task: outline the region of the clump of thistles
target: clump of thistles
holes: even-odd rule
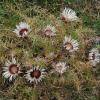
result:
[[[45,76],[46,74],[45,69],[42,69],[38,67],[40,66],[35,66],[37,67],[34,67],[26,72],[25,79],[26,77],[27,81],[31,82],[29,83],[35,82],[36,84],[41,81],[42,81],[42,80]]]
[[[59,73],[57,74],[61,74],[62,75],[65,71],[66,73],[66,71],[69,66],[64,62],[59,62],[53,65],[54,70],[52,71]]]
[[[89,56],[89,60],[92,66],[96,66],[96,64],[100,62],[100,54],[98,49],[96,48],[94,48],[90,51]]]
[[[20,66],[17,62],[15,58],[13,56],[11,63],[9,60],[5,63],[5,67],[3,67],[3,74],[2,74],[4,78],[9,79],[7,80],[11,81],[16,78],[16,75],[17,77],[20,72],[21,74]]]
[[[28,33],[31,31],[30,27],[27,23],[23,22],[20,22],[19,25],[16,25],[16,28],[13,32],[17,34],[18,37],[23,37],[21,38],[27,37]]]
[[[55,27],[51,25],[47,25],[43,30],[43,34],[48,37],[52,37],[56,35],[56,31]]]
[[[63,47],[68,51],[71,52],[77,51],[79,49],[79,45],[78,41],[71,38],[71,36],[66,37],[66,35],[63,43]]]
[[[69,8],[65,8],[61,14],[61,19],[66,22],[73,21],[75,21],[79,19],[76,14],[76,12]]]

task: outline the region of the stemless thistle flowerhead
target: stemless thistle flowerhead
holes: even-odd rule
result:
[[[100,45],[100,36],[97,36],[95,41],[96,43],[96,45]]]
[[[97,48],[93,48],[90,52],[89,55],[89,59],[90,63],[94,66],[98,63],[100,62],[100,54],[98,49]]]
[[[16,78],[16,75],[17,77],[20,72],[21,74],[20,66],[21,65],[17,64],[17,62],[15,58],[14,59],[13,57],[11,62],[8,60],[5,64],[6,67],[3,67],[3,74],[2,74],[4,78],[9,79],[9,81],[11,81]]]
[[[61,19],[67,22],[71,21],[75,21],[79,19],[76,14],[76,12],[69,8],[65,8],[61,14]]]
[[[45,69],[38,68],[40,67],[38,65],[37,67],[33,67],[33,68],[27,71],[25,76],[26,78],[30,83],[35,82],[36,84],[42,80],[45,76],[46,72],[45,73]]]
[[[69,66],[65,64],[67,63],[64,62],[59,62],[53,66],[55,72],[60,73],[58,74],[63,74]]]
[[[65,35],[65,38],[63,44],[64,47],[67,51],[72,52],[77,51],[79,49],[79,45],[78,41],[71,38],[71,36],[67,37]]]
[[[26,37],[31,30],[29,25],[28,24],[24,22],[20,22],[19,25],[16,25],[16,30],[15,28],[14,33],[16,33],[18,37],[22,37],[22,38]]]
[[[47,25],[46,28],[43,29],[43,34],[49,37],[55,36],[56,35],[56,31],[55,27],[51,25]]]

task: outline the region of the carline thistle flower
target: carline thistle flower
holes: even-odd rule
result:
[[[90,50],[89,55],[89,60],[92,66],[96,66],[96,64],[100,62],[100,54],[98,49],[96,48],[94,48]]]
[[[78,41],[71,38],[71,36],[67,37],[65,35],[64,43],[63,41],[63,46],[67,51],[72,52],[77,51],[79,49],[79,45]]]
[[[38,82],[42,81],[42,80],[45,76],[46,74],[45,69],[41,69],[39,66],[35,66],[37,67],[34,67],[26,72],[25,78],[31,83],[34,82],[37,84]]]
[[[20,22],[19,25],[16,25],[16,28],[13,32],[17,34],[18,37],[23,37],[21,38],[27,37],[28,33],[31,31],[30,27],[27,23],[23,22]]]
[[[56,72],[62,75],[65,71],[66,73],[66,71],[69,66],[64,62],[59,62],[56,64],[54,64],[53,69],[54,67],[54,72]]]
[[[4,78],[9,79],[9,81],[13,81],[14,78],[15,80],[16,76],[19,76],[17,75],[21,73],[20,64],[19,65],[14,57],[12,57],[12,61],[10,63],[9,59],[5,64],[6,67],[3,67],[3,74],[2,74]]]
[[[55,27],[51,25],[47,25],[43,30],[43,34],[48,37],[52,37],[56,35],[56,31]]]
[[[66,22],[75,21],[79,19],[76,14],[76,12],[69,8],[65,8],[61,14],[61,19]]]

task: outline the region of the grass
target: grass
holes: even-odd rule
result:
[[[0,100],[99,100],[100,71],[99,64],[94,68],[90,65],[87,59],[86,53],[94,46],[92,42],[94,42],[94,37],[95,39],[96,35],[100,36],[99,28],[100,24],[100,20],[98,4],[99,1],[91,0],[36,0],[34,3],[34,0],[1,0],[0,3]],[[2,76],[2,67],[3,67],[6,60],[10,59],[12,52],[21,64],[23,70],[29,69],[32,65],[39,65],[44,68],[48,71],[48,74],[46,78],[40,83],[38,85],[32,84],[27,83],[23,76],[22,77],[18,77],[14,82],[10,83],[9,82],[4,80]],[[62,44],[63,38],[65,35],[69,35],[69,34],[80,42],[80,48],[81,48],[75,56],[71,56],[69,57],[66,53],[62,56],[58,56],[62,48]],[[60,13],[65,6],[73,8],[78,14],[81,20],[77,23],[61,23],[61,22],[58,17]],[[15,29],[16,23],[17,25],[20,21],[24,21],[31,25],[32,30],[28,37],[29,38],[23,39],[18,38],[12,31]],[[62,60],[69,64],[70,66],[69,68],[63,76],[59,76],[55,74],[50,74],[51,68],[51,63],[55,61],[55,58],[57,62],[58,61]],[[41,29],[45,27],[46,25],[50,23],[55,26],[57,30],[57,34],[56,38],[48,38],[43,36],[39,33]],[[53,51],[54,55],[49,56]],[[100,48],[99,44],[97,47]],[[37,60],[38,56],[39,58],[37,62]]]

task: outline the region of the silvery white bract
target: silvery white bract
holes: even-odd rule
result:
[[[65,38],[63,44],[64,47],[67,51],[72,52],[77,51],[79,49],[79,45],[78,41],[71,38],[71,36],[67,37],[65,35]]]
[[[76,12],[69,8],[65,8],[61,14],[61,19],[67,22],[71,21],[75,21],[79,19],[76,14]]]
[[[40,67],[38,66],[35,67],[27,71],[25,77],[30,83],[35,82],[36,84],[42,80],[45,76],[46,72],[45,73],[45,69],[38,68]]]
[[[22,37],[22,38],[26,37],[31,30],[29,25],[28,24],[24,22],[20,22],[19,25],[16,25],[16,30],[15,28],[14,33],[16,33],[18,37]]]
[[[98,49],[97,48],[93,48],[90,52],[89,54],[89,58],[91,65],[96,66],[96,64],[100,62],[100,54]]]
[[[15,76],[19,76],[17,75],[22,72],[20,70],[20,66],[21,65],[17,64],[15,57],[14,59],[13,57],[11,62],[8,60],[5,64],[6,67],[3,67],[3,74],[2,74],[4,78],[9,79],[9,81],[11,81],[17,77]]]
[[[55,36],[56,35],[56,31],[55,27],[51,25],[47,25],[43,30],[43,34],[49,37]]]

